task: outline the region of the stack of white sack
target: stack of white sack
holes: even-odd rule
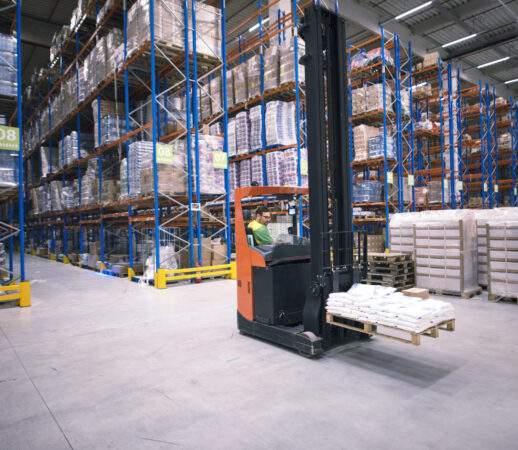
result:
[[[331,293],[328,299],[326,309],[328,313],[359,321],[363,321],[378,325],[383,325],[418,333],[447,320],[454,319],[454,309],[450,303],[432,299],[423,299],[406,296],[390,287],[370,285],[354,284],[348,292]]]

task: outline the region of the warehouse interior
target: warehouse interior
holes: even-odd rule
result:
[[[337,0],[333,1],[245,0],[0,0],[0,391],[2,448],[298,448],[375,448],[513,448],[518,435],[512,421],[518,408],[516,380],[517,355],[509,344],[516,333],[518,290],[518,3],[514,0]]]

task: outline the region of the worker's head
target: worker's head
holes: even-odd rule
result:
[[[261,224],[267,226],[271,219],[271,217],[270,213],[267,207],[263,206],[259,206],[256,210],[255,212],[256,216],[255,220]]]

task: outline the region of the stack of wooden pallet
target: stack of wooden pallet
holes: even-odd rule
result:
[[[394,287],[400,290],[409,288],[415,286],[415,269],[411,254],[393,253],[370,253],[368,256],[368,270],[367,277],[364,281],[368,284],[380,285]]]

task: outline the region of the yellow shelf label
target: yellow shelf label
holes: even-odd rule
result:
[[[219,151],[214,151],[213,154],[213,167],[219,169],[227,169],[228,167],[228,162],[227,155],[225,152]]]
[[[414,186],[414,175],[408,175],[408,186]]]
[[[387,183],[389,184],[393,184],[393,173],[389,171],[388,173],[387,171]]]
[[[169,145],[160,144],[156,144],[156,160],[157,164],[160,164],[173,165],[173,146]]]
[[[0,126],[0,149],[16,151],[20,151],[19,138],[19,128],[13,127],[4,126]]]
[[[301,159],[300,163],[301,171],[301,175],[305,176],[308,175],[308,161],[303,159]]]

